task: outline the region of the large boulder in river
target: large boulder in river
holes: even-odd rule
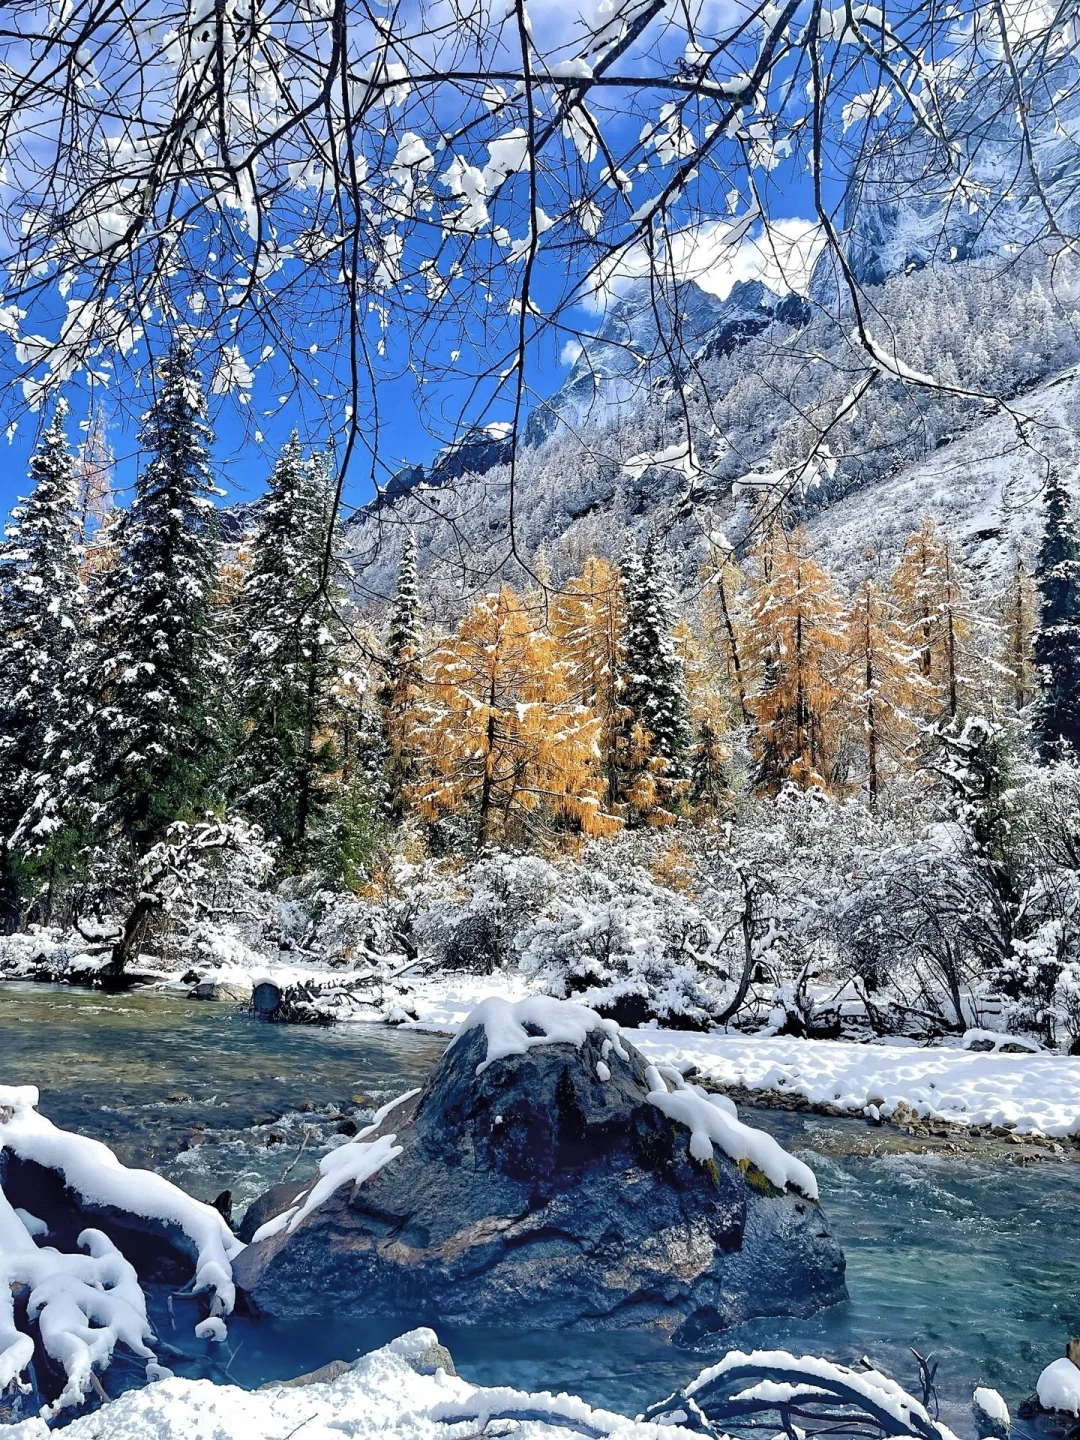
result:
[[[398,1104],[376,1125],[323,1159],[319,1180],[262,1230],[233,1267],[242,1298],[254,1312],[277,1316],[329,1314],[392,1318],[399,1323],[507,1325],[528,1329],[659,1326],[685,1342],[757,1315],[806,1315],[845,1298],[844,1257],[818,1205],[813,1173],[765,1134],[739,1123],[730,1100],[687,1086],[679,1074],[650,1067],[610,1022],[581,1006],[538,998],[515,1005],[492,999],[479,1006],[446,1052],[422,1091]]]

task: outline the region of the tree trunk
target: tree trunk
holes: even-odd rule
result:
[[[477,845],[478,852],[482,851],[488,840],[492,808],[494,773],[494,745],[496,733],[495,708],[495,678],[492,674],[489,692],[489,714],[486,729],[486,746],[484,776],[481,789]]]
[[[749,723],[750,715],[746,701],[746,694],[737,639],[727,603],[722,570],[718,584],[719,597],[739,703],[743,723]]]

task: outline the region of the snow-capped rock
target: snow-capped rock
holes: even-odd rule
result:
[[[817,1204],[814,1175],[765,1134],[740,1123],[730,1106],[645,1063],[611,1023],[579,1005],[538,997],[516,1004],[489,1000],[471,1015],[419,1096],[394,1108],[374,1132],[334,1152],[334,1166],[307,1196],[291,1196],[289,1207],[238,1259],[235,1272],[248,1306],[276,1317],[326,1312],[462,1323],[587,1330],[651,1325],[687,1340],[761,1314],[807,1315],[845,1297],[843,1256]]]

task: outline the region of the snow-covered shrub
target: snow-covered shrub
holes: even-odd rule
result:
[[[457,893],[439,898],[433,897],[416,921],[416,933],[424,949],[437,956],[443,969],[488,973],[506,966],[515,959],[519,934],[564,881],[566,873],[538,856],[497,851],[485,855],[457,877]]]
[[[705,1027],[717,1018],[723,1007],[735,961],[727,956],[725,932],[692,900],[657,884],[644,870],[628,869],[614,876],[591,866],[576,867],[564,875],[564,883],[539,917],[524,927],[517,940],[523,971],[537,981],[544,992],[562,998],[573,997],[624,1024],[641,1024],[651,1019],[685,1028]]]
[[[265,888],[276,861],[275,848],[259,828],[239,818],[209,819],[196,824],[174,823],[165,840],[152,847],[140,861],[138,899],[122,925],[119,947],[130,955],[136,943],[150,944],[169,960],[220,963],[250,963],[252,956],[261,954],[274,916],[274,901]]]

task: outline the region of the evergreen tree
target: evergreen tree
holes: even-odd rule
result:
[[[1034,710],[1033,729],[1041,757],[1047,761],[1059,756],[1064,749],[1080,755],[1080,541],[1066,489],[1057,470],[1051,470],[1046,492],[1046,520],[1034,572],[1039,598],[1039,614],[1032,647],[1040,691]]]
[[[683,791],[688,780],[691,739],[683,660],[674,640],[676,616],[672,589],[663,557],[655,541],[650,541],[638,566],[632,551],[624,578],[626,586],[626,616],[623,635],[624,680],[621,701],[627,712],[631,733],[635,728],[647,745],[649,757],[658,762],[653,772],[668,803]]]
[[[321,781],[337,766],[336,748],[329,730],[341,635],[336,613],[341,592],[332,569],[330,584],[324,583],[325,557],[331,522],[331,486],[327,458],[319,454],[306,460],[298,437],[294,431],[275,465],[250,544],[250,561],[237,607],[240,642],[234,663],[240,738],[232,788],[244,811],[288,847],[299,850],[306,843],[313,818],[326,800]]]
[[[170,822],[203,807],[217,739],[212,678],[215,668],[209,620],[218,546],[209,453],[213,437],[206,420],[205,393],[190,347],[179,342],[160,366],[157,394],[142,420],[139,442],[150,458],[139,473],[131,506],[118,519],[115,529],[116,564],[104,571],[93,594],[95,649],[88,678],[94,695],[93,736],[94,762],[88,775],[102,821],[108,830],[142,851],[164,837]]]
[[[386,760],[387,806],[391,818],[399,820],[404,812],[406,794],[415,761],[414,745],[421,680],[420,662],[423,639],[420,605],[416,541],[410,528],[405,534],[399,567],[396,593],[391,607],[385,648],[384,677],[380,692]]]
[[[0,928],[9,929],[18,922],[20,908],[19,861],[16,852],[41,847],[49,828],[35,812],[35,802],[53,755],[54,741],[70,679],[71,658],[81,624],[82,594],[76,521],[77,483],[65,429],[67,406],[61,399],[30,461],[29,474],[34,484],[29,498],[15,508],[0,549]]]

